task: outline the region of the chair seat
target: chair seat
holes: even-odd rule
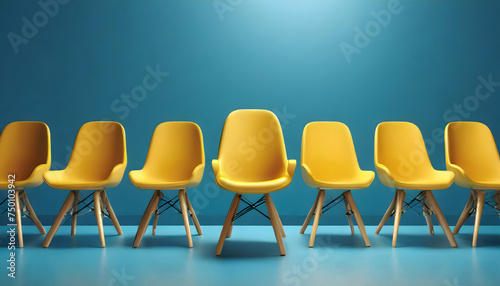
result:
[[[219,175],[216,179],[216,183],[222,188],[233,192],[240,193],[249,193],[262,194],[276,191],[280,190],[284,188],[290,184],[292,178],[290,176],[286,176],[271,180],[255,182],[246,182],[230,180]]]
[[[42,184],[43,182],[44,181],[25,180],[21,181],[15,181],[14,184],[15,188],[18,189],[22,189],[36,187]],[[10,188],[8,187],[10,183],[6,181],[0,181],[0,189],[4,189],[6,190]]]
[[[393,187],[398,189],[415,190],[436,190],[445,189],[449,187],[453,182],[455,176],[453,172],[447,171],[442,171],[434,170],[436,171],[426,173],[426,176],[419,176],[416,178],[412,177],[404,178],[398,177],[396,178],[392,177],[391,180],[393,180]]]
[[[462,187],[471,188],[477,190],[500,190],[500,178],[495,179],[497,180],[485,181],[476,181],[468,180],[464,185],[463,181],[461,184],[456,183]]]
[[[109,180],[92,180],[87,178],[83,178],[70,174],[67,171],[62,170],[58,171],[49,171],[44,173],[44,179],[47,184],[53,188],[57,189],[74,190],[96,190],[113,187],[117,185],[117,183]]]
[[[195,181],[191,178],[186,180],[176,181],[170,181],[163,178],[159,178],[146,172],[142,170],[129,171],[129,178],[133,185],[138,188],[145,189],[163,190],[170,189],[184,189],[194,187],[200,183]]]
[[[360,171],[355,173],[350,176],[343,175],[341,178],[336,179],[334,173],[328,180],[316,178],[304,168],[302,167],[303,177],[307,185],[315,188],[326,189],[342,189],[346,190],[367,188],[372,182],[374,180],[375,174],[373,171]]]

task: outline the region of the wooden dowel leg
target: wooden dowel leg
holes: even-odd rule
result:
[[[71,234],[73,237],[76,233],[77,218],[79,206],[78,205],[80,201],[79,197],[80,193],[77,189],[75,192],[74,190],[75,196],[75,198],[73,204],[72,218],[71,229]]]
[[[400,221],[402,213],[402,205],[404,201],[405,195],[406,195],[404,191],[397,189],[396,192],[397,200],[396,198],[395,214],[393,232],[393,236],[392,247],[396,247],[398,233]]]
[[[475,190],[477,198],[476,210],[476,214],[474,227],[473,238],[472,246],[476,248],[480,223],[484,207],[485,195],[484,191],[480,190]]]
[[[227,236],[227,233],[229,230],[230,225],[234,216],[237,211],[236,206],[238,205],[242,195],[237,193],[233,198],[232,202],[226,217],[216,249],[216,254],[218,257],[221,253],[225,240]]]
[[[377,228],[375,234],[379,234],[379,233],[384,225],[389,219],[392,215],[395,208],[397,197],[397,189],[394,197],[389,207],[384,215]]]
[[[270,196],[267,192],[267,194],[265,194],[265,201],[268,212],[270,219],[275,235],[279,248],[280,254],[281,256],[285,256],[286,254],[282,238],[282,234],[279,226],[279,222],[277,217],[276,216],[277,213],[273,210],[273,204]]]
[[[350,207],[351,208],[356,221],[361,234],[367,247],[370,247],[370,243],[367,235],[365,227],[358,209],[355,203],[351,193],[352,192],[348,191],[344,193],[344,197],[348,200],[348,203]]]
[[[97,223],[101,243],[101,247],[105,248],[105,239],[104,234],[102,216],[101,203],[101,199],[100,192],[103,190],[97,190],[93,192],[94,204],[94,211]]]
[[[185,197],[185,189],[183,189],[179,191],[179,195],[178,195],[183,217],[186,234],[188,240],[188,244],[189,248],[192,248],[193,246],[192,238],[190,228],[189,222],[187,205]]]
[[[346,214],[350,227],[351,231],[351,235],[354,235],[355,233],[354,226],[350,214],[351,216],[351,207],[350,207],[347,199],[344,194],[344,200],[346,212]]]
[[[29,201],[26,194],[26,191],[24,191],[24,197],[26,205],[29,215],[30,219],[34,222],[37,228],[42,235],[46,234],[46,232],[43,226],[37,217],[36,214]]]
[[[156,190],[151,199],[143,215],[137,231],[133,245],[134,248],[138,247],[146,231],[149,221],[157,206],[160,198],[158,189]]]
[[[422,199],[421,199],[420,203],[422,206],[423,214],[429,229],[429,234],[433,235],[434,233],[433,225],[431,217],[431,211],[427,206],[424,201],[426,200]],[[419,195],[420,197],[420,194]],[[425,199],[425,196],[424,197]]]
[[[103,200],[105,207],[108,212],[110,218],[119,236],[123,234],[123,232],[120,225],[118,220],[107,196],[105,189],[104,188],[101,192],[101,196]]]
[[[275,217],[279,227],[280,231],[282,237],[285,238],[286,236],[283,225],[280,218],[274,203],[271,198],[271,196],[269,196],[269,201],[273,211]]]
[[[23,240],[22,223],[21,218],[20,193],[24,191],[19,190],[15,190],[15,215],[17,227],[18,244],[19,248],[23,248],[24,245]]]
[[[305,231],[310,221],[314,214],[319,197],[320,193],[320,191],[319,189],[315,200],[304,222],[300,231],[300,234],[304,234]]]
[[[319,192],[318,204],[317,202],[315,213],[314,216],[314,220],[312,228],[311,233],[309,244],[310,249],[314,246],[315,238],[319,222],[319,220],[322,214],[322,209],[324,202],[325,196],[325,192],[322,188]]]
[[[154,218],[153,225],[152,234],[153,236],[156,235],[156,229],[158,221],[159,216],[158,209],[156,209],[156,211],[154,213]]]
[[[467,219],[471,216],[474,211],[476,207],[474,204],[474,195],[473,197],[474,190],[471,190],[471,193],[465,206],[454,228],[453,233],[454,234],[458,234],[461,228]]]
[[[456,241],[446,220],[434,196],[431,191],[426,191],[425,195],[425,199],[429,204],[438,221],[447,237],[452,247],[457,247]]]
[[[230,225],[226,235],[226,238],[230,238],[231,237],[234,224],[234,219],[238,211],[240,202],[242,200],[238,200],[237,204],[236,202],[236,207],[232,217]]]
[[[201,228],[201,227],[195,212],[192,206],[188,197],[187,192],[185,192],[185,196],[188,209],[191,215],[191,217],[196,228],[198,235],[202,235],[203,234]]]
[[[75,197],[74,191],[71,191],[66,199],[49,231],[44,241],[43,246],[45,248],[49,246],[63,219],[67,212],[72,208],[74,199]]]

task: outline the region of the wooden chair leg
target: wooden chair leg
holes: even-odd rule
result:
[[[355,233],[354,226],[350,215],[351,211],[352,211],[350,206],[349,205],[348,201],[345,195],[344,196],[344,200],[346,212],[346,214],[350,227],[351,231],[351,235],[354,235]]]
[[[481,219],[483,210],[484,208],[485,195],[484,191],[480,190],[474,190],[476,194],[477,197],[476,212],[475,220],[473,237],[472,247],[476,247],[477,243],[478,233]]]
[[[240,202],[242,200],[238,200],[236,204],[235,210],[231,219],[230,225],[226,235],[226,238],[230,238],[231,237],[234,224],[234,218],[236,215],[238,211]]]
[[[188,243],[189,248],[192,248],[193,246],[192,238],[190,228],[188,214],[188,212],[185,193],[185,189],[181,189],[183,190],[179,190],[179,194],[178,195],[183,217]]]
[[[134,248],[138,247],[146,231],[149,221],[157,206],[160,198],[159,194],[159,190],[156,190],[151,199],[143,215],[137,231],[133,245]]]
[[[75,192],[71,191],[66,199],[49,231],[44,241],[43,246],[45,248],[49,246],[62,221],[67,212],[72,208],[74,199],[75,197]]]
[[[395,214],[393,232],[393,236],[392,247],[396,247],[398,231],[399,230],[399,226],[402,213],[402,206],[404,201],[405,195],[406,195],[404,191],[400,189],[396,190],[396,196],[397,196],[395,208]]]
[[[29,215],[30,219],[34,222],[37,228],[42,235],[46,234],[46,232],[43,226],[37,217],[35,212],[30,203],[28,199],[25,190],[24,193],[24,198]]]
[[[78,204],[80,201],[79,197],[80,193],[79,191],[74,191],[75,195],[75,198],[73,204],[72,220],[71,229],[71,234],[73,237],[76,233],[77,217],[78,213],[77,213],[79,208]]]
[[[314,214],[319,197],[320,193],[320,190],[318,190],[318,193],[314,202],[306,218],[300,231],[300,234],[304,234],[305,231],[310,221]]]
[[[311,233],[309,244],[310,249],[314,246],[315,238],[319,222],[319,220],[322,214],[322,209],[324,202],[325,196],[325,192],[322,188],[320,191],[319,189],[319,196],[314,216],[314,220],[312,228]]]
[[[237,211],[237,205],[238,205],[241,198],[241,194],[237,193],[233,198],[232,202],[226,217],[221,233],[216,249],[216,254],[218,257],[221,253],[225,240],[227,236],[227,232],[229,231],[230,223],[231,225],[234,216]]]
[[[272,200],[270,195],[269,197],[269,201],[271,206],[274,213],[274,215],[278,223],[278,226],[280,230],[281,236],[284,238],[286,238],[286,236],[283,225],[280,218],[276,208],[273,201]]]
[[[423,214],[429,229],[429,234],[433,235],[434,233],[433,225],[431,217],[431,211],[429,210],[424,202],[424,200],[421,200],[420,202],[422,206],[423,212]]]
[[[389,207],[383,217],[376,230],[375,234],[379,234],[382,228],[392,215],[394,210],[395,210],[395,206],[397,198],[397,189],[394,197]]]
[[[159,215],[159,207],[161,200],[162,196],[163,198],[163,194],[160,190],[159,192],[159,197],[158,202],[156,208],[156,210],[154,212],[154,219],[153,223],[152,234],[153,236],[156,235],[156,229],[158,221]]]
[[[348,203],[353,212],[354,217],[356,221],[361,234],[367,247],[370,247],[370,243],[368,238],[364,224],[361,218],[361,216],[350,191],[348,191],[344,193],[344,198],[348,200]]]
[[[201,227],[195,212],[192,206],[188,197],[187,192],[185,192],[185,196],[188,209],[191,215],[192,220],[194,225],[195,225],[198,235],[202,235],[203,234],[201,228]]]
[[[452,247],[457,247],[456,241],[446,220],[434,196],[431,191],[426,191],[425,195],[425,199],[429,204],[438,221],[446,235]]]
[[[282,234],[280,229],[279,222],[277,217],[277,213],[273,209],[273,204],[270,196],[267,192],[267,194],[265,194],[265,201],[268,212],[270,218],[271,224],[273,228],[278,245],[280,253],[281,256],[285,256],[286,254],[282,238]]]
[[[23,248],[24,245],[23,240],[22,223],[20,201],[21,201],[20,197],[20,193],[24,191],[20,190],[15,190],[15,212],[17,228],[18,242],[18,244],[19,248]]]
[[[461,214],[459,219],[456,224],[453,231],[453,234],[458,234],[461,228],[465,222],[472,214],[473,213],[476,206],[474,204],[474,195],[473,197],[474,190],[471,190],[471,193],[465,206]]]
[[[110,218],[119,236],[123,234],[123,232],[120,225],[118,220],[107,196],[105,189],[104,188],[101,192],[101,196],[105,207],[108,212]]]
[[[102,216],[101,203],[101,199],[100,192],[103,190],[97,190],[93,192],[94,204],[94,211],[97,223],[101,243],[101,247],[105,248],[105,239],[104,234]]]

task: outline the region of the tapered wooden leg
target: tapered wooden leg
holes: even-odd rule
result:
[[[240,202],[242,200],[238,200],[233,216],[231,219],[231,222],[228,230],[226,236],[226,238],[230,238],[232,234],[232,230],[234,225],[234,219],[238,211]]]
[[[232,220],[234,216],[237,211],[237,205],[238,205],[242,195],[237,193],[233,198],[231,205],[225,220],[221,233],[216,249],[216,254],[218,257],[221,253],[224,243],[225,240],[227,236],[227,233],[231,224]]]
[[[473,213],[476,206],[474,204],[474,195],[473,197],[474,190],[471,190],[471,193],[465,206],[461,214],[459,219],[456,224],[453,231],[453,234],[458,234],[461,228],[465,222],[472,214]]]
[[[100,192],[104,190],[97,190],[93,192],[94,204],[94,211],[97,223],[101,243],[101,247],[105,248],[105,240],[103,226],[102,216],[101,203],[101,199]]]
[[[395,208],[395,214],[393,232],[393,236],[392,247],[396,247],[398,231],[399,230],[399,226],[402,213],[402,206],[404,201],[405,195],[406,195],[404,191],[400,189],[396,190],[396,196],[397,196]]]
[[[67,212],[72,208],[75,195],[74,191],[71,191],[66,199],[49,231],[44,241],[43,246],[45,248],[49,246],[52,240]]]
[[[348,200],[348,203],[350,207],[351,208],[356,221],[361,234],[367,247],[370,247],[370,243],[368,238],[364,224],[361,218],[361,216],[350,191],[348,191],[344,193],[344,197]]]
[[[187,192],[185,192],[185,196],[188,209],[191,215],[191,217],[196,228],[198,235],[202,235],[203,234],[201,228],[201,227],[195,212],[192,206],[188,197]]]
[[[319,220],[322,214],[322,209],[324,202],[325,195],[325,191],[321,189],[320,191],[319,189],[319,196],[314,216],[314,220],[312,228],[311,233],[309,244],[310,249],[314,246],[315,238],[319,222]]]
[[[24,190],[23,195],[25,200],[27,211],[28,209],[30,219],[34,222],[39,231],[42,235],[46,234],[46,232],[43,226],[37,217],[35,212],[32,207],[28,199],[25,191]]]
[[[152,233],[153,237],[156,233],[156,229],[158,221],[159,215],[159,208],[161,200],[162,196],[163,198],[163,194],[160,190],[159,192],[159,197],[155,212],[154,213],[154,219],[152,231]]]
[[[383,217],[376,230],[375,234],[379,234],[379,233],[384,225],[389,219],[393,214],[393,210],[394,211],[397,198],[397,189],[394,197],[393,200],[390,205]]]
[[[190,228],[189,222],[187,205],[185,197],[185,189],[179,191],[179,201],[181,206],[182,214],[184,222],[186,233],[187,238],[188,240],[188,244],[189,248],[192,248],[193,246],[192,238]]]
[[[75,198],[73,204],[72,219],[71,230],[71,234],[73,237],[76,233],[77,218],[79,206],[78,205],[80,201],[79,200],[80,191],[74,191],[75,195]]]
[[[457,247],[456,241],[446,220],[434,196],[431,191],[426,191],[425,196],[426,201],[428,202],[431,209],[435,215],[438,221],[446,235],[452,247]]]
[[[152,214],[154,213],[157,207],[159,199],[160,199],[159,192],[160,191],[156,190],[151,199],[143,215],[137,231],[133,245],[134,248],[138,247],[145,233],[150,219]]]
[[[267,194],[265,194],[265,201],[268,212],[270,219],[275,235],[279,248],[280,254],[281,256],[285,256],[286,254],[282,238],[282,234],[280,229],[279,222],[277,217],[277,213],[273,209],[273,204],[270,196],[267,192]]]
[[[319,189],[318,192],[318,193],[314,202],[306,218],[300,231],[300,234],[304,234],[305,231],[310,221],[314,214],[319,197],[320,193]]]
[[[123,233],[122,229],[111,205],[106,193],[105,189],[104,188],[101,192],[101,196],[105,207],[108,212],[110,218],[118,234],[118,235],[122,235]]]
[[[427,207],[424,201],[425,200],[421,200],[420,202],[422,206],[424,216],[429,229],[429,234],[434,234],[433,225],[431,217],[431,212]]]
[[[280,232],[282,237],[285,238],[286,236],[283,225],[280,218],[276,208],[273,201],[272,200],[270,196],[269,197],[269,201],[271,206],[274,213],[274,215],[278,223],[278,228],[279,226]]]
[[[346,214],[350,227],[351,231],[351,235],[354,235],[355,233],[354,226],[350,214],[351,216],[351,207],[350,207],[347,199],[344,194],[344,201],[346,210]]]
[[[475,190],[477,198],[476,209],[476,214],[474,228],[473,239],[472,246],[476,248],[477,243],[478,233],[482,214],[484,207],[485,195],[484,191],[480,190]]]
[[[15,212],[17,228],[18,242],[18,244],[19,248],[23,248],[24,244],[23,241],[23,237],[21,216],[20,197],[20,190],[15,190]]]

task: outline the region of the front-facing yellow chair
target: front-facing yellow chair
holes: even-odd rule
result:
[[[50,132],[48,126],[42,122],[12,122],[6,126],[0,135],[0,189],[9,189],[9,195],[0,205],[8,201],[10,208],[15,201],[15,215],[17,226],[18,244],[21,249],[24,245],[23,240],[21,217],[23,211],[34,223],[42,235],[46,233],[44,228],[38,219],[26,195],[25,189],[38,186],[43,183],[42,174],[50,169],[51,162],[50,139]]]
[[[281,255],[286,255],[282,239],[285,235],[280,219],[269,193],[285,188],[291,181],[297,161],[287,159],[283,135],[279,121],[275,114],[266,110],[237,110],[230,113],[225,122],[220,141],[218,159],[212,161],[216,183],[222,188],[236,193],[234,197],[225,221],[216,250],[216,255],[220,255],[226,237],[230,237],[234,220],[265,202],[278,244]],[[242,197],[242,193],[249,194],[265,194],[262,198],[252,205],[246,199]],[[238,208],[240,200],[250,205],[238,213]]]
[[[395,197],[376,230],[377,235],[391,216],[395,214],[392,245],[396,248],[397,236],[401,215],[405,210],[404,203],[408,208],[415,202],[419,202],[422,206],[424,215],[429,228],[429,232],[433,235],[433,228],[430,213],[434,213],[452,247],[456,247],[456,242],[447,222],[439,207],[431,190],[435,190],[448,188],[453,183],[454,175],[451,171],[439,171],[434,169],[429,159],[423,138],[419,129],[416,125],[408,122],[383,122],[377,126],[375,134],[375,166],[379,178],[384,185],[396,189]],[[404,190],[422,190],[409,204],[404,202],[406,194]]]
[[[125,131],[119,122],[97,121],[84,124],[78,132],[67,167],[63,170],[45,172],[43,176],[46,183],[53,188],[71,190],[49,231],[42,247],[49,246],[66,213],[72,209],[72,220],[71,235],[75,235],[77,214],[90,205],[92,201],[86,204],[83,208],[79,209],[79,204],[83,204],[88,197],[93,197],[94,211],[100,235],[101,246],[105,248],[102,214],[110,218],[120,236],[123,232],[107,197],[105,189],[115,187],[121,182],[127,163]],[[90,190],[94,192],[83,200],[80,200],[79,195],[81,190]]]
[[[375,175],[373,171],[362,171],[359,166],[350,131],[346,125],[340,122],[311,122],[306,125],[303,132],[302,141],[301,158],[302,176],[307,185],[318,189],[318,194],[314,203],[305,220],[300,233],[303,234],[314,214],[315,217],[309,243],[309,247],[313,247],[319,220],[324,211],[328,210],[330,205],[335,205],[343,201],[345,202],[346,213],[350,226],[352,235],[354,232],[354,227],[350,215],[353,214],[366,245],[369,247],[370,245],[362,219],[351,194],[350,190],[367,188],[373,180]],[[346,190],[338,197],[324,205],[325,193],[325,189],[329,189]]]
[[[500,211],[500,158],[494,138],[491,132],[487,126],[478,122],[450,122],[445,129],[445,141],[446,161],[447,169],[455,174],[455,183],[460,186],[471,189],[471,193],[464,209],[452,233],[457,235],[464,222],[476,211],[472,246],[476,247],[480,222],[485,203],[485,191],[489,192],[492,199],[492,203],[487,205],[494,205],[497,212]]]
[[[138,247],[147,227],[152,214],[155,213],[153,228],[153,236],[155,232],[159,214],[171,207],[182,213],[189,247],[193,246],[188,216],[190,213],[197,232],[201,235],[202,231],[194,210],[187,196],[186,189],[196,187],[200,182],[203,176],[205,161],[202,133],[198,125],[192,122],[166,122],[157,126],[152,137],[146,161],[142,170],[130,171],[129,178],[136,187],[143,189],[154,189],[155,192],[140,222],[133,246]],[[179,190],[178,196],[164,201],[162,190]],[[179,201],[181,211],[174,205]],[[162,205],[158,204],[163,201]]]

